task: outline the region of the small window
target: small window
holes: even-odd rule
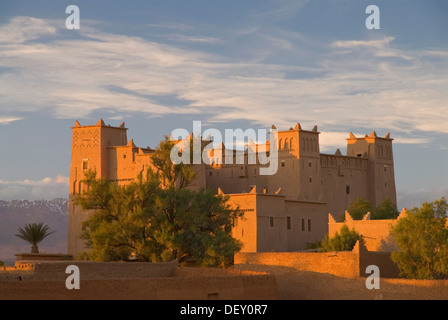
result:
[[[305,231],[305,218],[304,220],[303,218],[301,222],[303,223],[301,223],[302,227],[302,231]]]
[[[83,160],[82,165],[84,171],[88,169],[88,160]]]
[[[126,154],[124,154],[123,157],[123,159],[126,159]]]
[[[308,161],[310,162],[308,164],[310,168],[312,165],[312,161]]]
[[[346,187],[346,194],[350,194],[350,187],[348,184]]]
[[[310,175],[309,180],[309,182],[312,183],[312,177]]]
[[[210,170],[209,174],[210,178],[212,176],[212,172]]]
[[[285,167],[285,161],[281,161],[281,167]]]
[[[263,193],[266,194],[268,193],[268,188],[266,187],[263,188]]]
[[[311,219],[308,219],[308,231],[311,231]]]
[[[359,157],[362,157],[362,155],[363,154],[359,153],[358,152],[357,157],[361,158]]]
[[[287,218],[286,216],[287,230],[291,230],[291,217],[288,216]]]
[[[274,227],[274,218],[273,217],[269,217],[269,223],[270,227]]]

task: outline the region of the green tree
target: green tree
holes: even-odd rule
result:
[[[32,245],[31,253],[39,253],[38,248],[38,244],[44,240],[48,236],[55,232],[53,231],[48,233],[49,227],[41,223],[32,223],[25,225],[24,229],[19,227],[18,230],[19,234],[14,235],[26,241]]]
[[[372,212],[373,208],[372,203],[361,197],[351,203],[348,209],[348,211],[354,220],[361,220],[366,213],[368,212]]]
[[[338,251],[352,251],[355,245],[358,240],[362,240],[362,236],[357,233],[354,229],[350,230],[346,224],[341,227],[340,232],[336,232],[334,236],[329,238],[328,233],[322,241],[319,251],[323,252]]]
[[[92,250],[88,254],[88,258],[93,261],[105,261],[128,260],[133,253],[138,261],[148,261],[154,259],[148,252],[154,253],[158,247],[153,236],[154,221],[157,214],[155,206],[155,202],[158,196],[158,181],[150,178],[144,182],[141,175],[137,181],[127,186],[120,187],[104,179],[95,179],[95,172],[87,172],[85,182],[90,188],[75,200],[85,209],[91,209],[95,210],[83,224],[83,231],[81,236]]]
[[[240,211],[231,209],[227,202],[228,198],[205,189],[195,190],[188,188],[195,176],[194,167],[186,164],[173,164],[169,156],[174,144],[166,138],[158,147],[152,157],[154,170],[149,169],[144,180],[143,176],[126,186],[118,186],[103,179],[96,179],[94,171],[87,173],[85,181],[89,187],[87,192],[77,197],[77,202],[85,209],[96,209],[84,223],[82,236],[91,249],[88,254],[89,260],[100,261],[128,260],[131,254],[139,261],[169,261],[177,259],[182,263],[193,263],[205,266],[227,266],[233,264],[233,254],[241,249],[241,243],[231,236],[232,220],[243,215]]]
[[[371,217],[372,220],[391,219],[395,219],[399,216],[399,211],[397,209],[396,205],[394,205],[390,199],[384,199],[380,206],[378,207],[372,212]]]
[[[354,220],[361,220],[367,212],[371,212],[371,220],[390,219],[395,219],[398,217],[399,213],[396,207],[390,199],[384,199],[382,203],[377,208],[373,208],[372,203],[361,197],[351,203],[348,209],[348,211]]]
[[[408,211],[407,216],[399,220],[393,228],[391,233],[399,247],[399,251],[393,252],[391,258],[396,263],[400,270],[402,276],[409,278],[422,279],[444,279],[448,278],[448,229],[446,225],[448,204],[445,198],[433,202],[425,203],[419,208],[415,207]]]

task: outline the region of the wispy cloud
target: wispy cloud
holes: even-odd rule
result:
[[[13,122],[18,121],[24,119],[20,117],[0,117],[0,124],[6,125]]]
[[[299,52],[305,60],[278,63],[266,61],[249,61],[175,46],[137,37],[101,32],[84,24],[76,39],[64,39],[51,21],[33,18],[19,17],[0,27],[3,30],[14,30],[23,23],[30,30],[45,30],[37,33],[16,34],[0,53],[0,66],[6,69],[0,76],[0,108],[9,114],[19,111],[51,111],[56,117],[83,118],[98,110],[111,110],[126,113],[138,112],[151,116],[189,114],[208,115],[210,123],[240,120],[267,126],[274,124],[287,127],[298,121],[310,126],[317,124],[327,130],[341,132],[350,123],[351,131],[360,128],[386,129],[403,134],[404,141],[415,143],[419,142],[404,134],[414,130],[448,133],[448,115],[446,111],[448,98],[448,57],[443,50],[401,50],[392,36],[368,41],[353,40],[335,41],[329,44],[320,43],[297,34],[271,29],[261,37],[256,29],[249,35],[270,43],[278,43],[270,49],[281,58],[284,53]],[[195,43],[216,43],[223,40],[198,34],[176,34],[177,40]],[[159,27],[185,29],[183,25],[167,24]],[[38,41],[41,34],[46,40]],[[27,88],[27,94],[23,94],[23,88]],[[278,11],[274,16],[284,14]],[[305,42],[313,45],[304,46]]]
[[[171,35],[166,35],[164,36],[166,39],[183,42],[202,43],[216,44],[221,42],[221,40],[217,38],[212,37],[198,36],[194,36],[178,34],[175,34]]]
[[[0,199],[4,200],[25,199],[34,200],[45,199],[50,200],[56,198],[65,198],[68,193],[69,178],[61,175],[59,175],[53,178],[48,177],[38,180],[28,180],[30,179],[9,181],[5,180],[0,180]]]
[[[394,140],[394,144],[427,144],[432,142],[432,139],[428,138],[423,138],[401,137],[395,137]]]
[[[0,44],[22,43],[26,41],[33,40],[45,35],[54,35],[56,32],[56,28],[44,20],[31,17],[17,16],[12,19],[9,23],[0,27]]]
[[[336,41],[331,44],[331,47],[338,48],[384,48],[384,47],[389,45],[394,39],[394,37],[383,37],[385,38],[374,40],[354,40]]]
[[[47,177],[40,180],[31,180],[27,179],[23,180],[13,181],[0,180],[0,185],[14,185],[35,186],[43,186],[53,184],[61,184],[68,185],[69,183],[69,178],[61,175],[56,176],[55,178]]]

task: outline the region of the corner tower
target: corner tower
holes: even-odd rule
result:
[[[351,132],[347,142],[347,155],[355,157],[363,157],[368,159],[367,174],[367,182],[368,200],[376,207],[380,205],[384,199],[389,198],[395,204],[397,203],[396,198],[396,192],[393,155],[392,140],[388,132],[385,137],[379,137],[374,130],[369,136],[367,135],[361,138],[357,138]]]
[[[96,125],[88,126],[81,126],[77,120],[72,128],[72,143],[69,192],[69,215],[68,238],[68,253],[74,256],[85,250],[84,243],[79,236],[82,229],[82,223],[87,217],[89,213],[74,204],[74,196],[83,192],[84,188],[83,181],[85,177],[84,173],[90,169],[96,171],[98,178],[108,178],[108,157],[107,148],[113,146],[121,146],[127,144],[127,130],[125,127],[124,122],[118,127],[107,126],[101,118]]]

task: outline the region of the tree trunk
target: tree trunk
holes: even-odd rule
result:
[[[33,244],[31,253],[39,253],[38,248],[38,246],[34,245]]]

